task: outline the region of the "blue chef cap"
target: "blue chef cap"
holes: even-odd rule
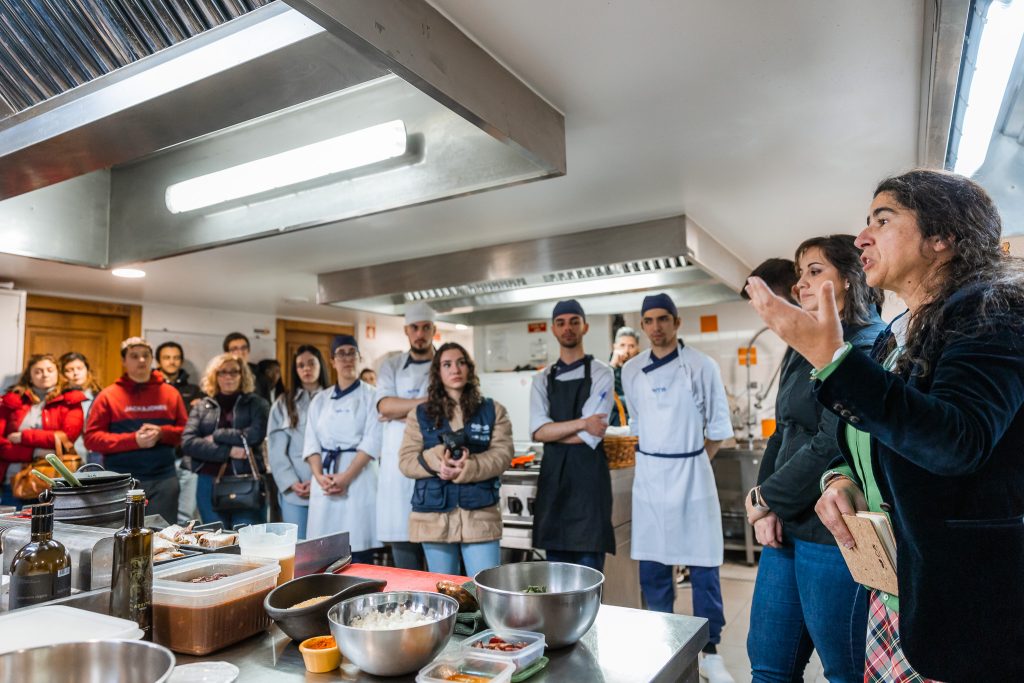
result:
[[[659,294],[649,295],[644,298],[641,311],[641,315],[652,309],[664,309],[671,313],[674,317],[678,317],[678,311],[676,306],[670,296],[664,292]]]
[[[571,314],[575,314],[586,320],[586,316],[582,307],[578,301],[574,299],[558,301],[553,310],[552,320],[562,315]]]
[[[331,351],[332,355],[336,352],[339,347],[347,345],[354,346],[358,351],[358,344],[354,336],[345,334],[334,336],[331,346]]]

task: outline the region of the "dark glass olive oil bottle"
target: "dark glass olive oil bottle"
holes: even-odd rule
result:
[[[54,520],[52,502],[48,501],[32,506],[31,529],[31,541],[15,554],[10,569],[9,609],[15,609],[69,596],[71,591],[71,558],[65,546],[52,537]]]
[[[110,608],[111,616],[135,621],[143,631],[145,640],[152,640],[153,531],[144,526],[145,494],[140,488],[128,491],[124,527],[115,533],[114,540]]]

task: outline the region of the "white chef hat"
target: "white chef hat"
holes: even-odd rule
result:
[[[426,321],[433,322],[436,318],[436,312],[426,304],[421,302],[413,302],[405,306],[404,321],[406,325]]]

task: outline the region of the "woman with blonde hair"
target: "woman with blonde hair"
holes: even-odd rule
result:
[[[513,451],[511,423],[506,409],[498,403],[481,395],[473,361],[463,347],[455,343],[446,343],[437,350],[431,362],[427,400],[409,414],[405,433],[399,456],[401,472],[415,481],[409,527],[411,541],[422,543],[430,572],[460,575],[460,557],[468,576],[500,564],[501,513],[499,507],[499,475],[510,466]]]
[[[83,422],[87,421],[90,408],[94,399],[103,388],[93,374],[87,358],[83,354],[76,352],[69,352],[62,355],[59,360],[60,371],[69,388],[77,388],[83,392],[85,399],[81,405],[83,416]],[[103,457],[98,454],[90,454],[84,444],[84,431],[74,443],[76,450],[83,459],[88,462],[100,462]]]
[[[59,373],[56,359],[50,354],[38,354],[30,357],[25,369],[19,380],[0,400],[0,480],[3,484],[0,504],[20,506],[20,502],[13,496],[11,485],[14,475],[22,468],[9,465],[27,463],[53,452],[58,432],[63,432],[71,442],[78,438],[83,428],[83,417],[81,405],[85,398],[81,391],[67,388]]]
[[[261,475],[265,470],[261,457],[256,455],[266,435],[269,410],[269,404],[254,392],[254,378],[248,364],[226,352],[210,360],[202,379],[201,388],[205,396],[192,408],[182,436],[182,452],[191,457],[193,471],[199,475],[197,487],[197,506],[204,523],[218,521],[231,528],[238,524],[266,522],[266,505],[262,504],[250,510],[219,510],[214,507],[213,496],[215,482],[220,476],[251,473],[254,462]]]

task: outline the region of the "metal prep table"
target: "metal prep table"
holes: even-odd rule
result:
[[[551,661],[543,672],[530,679],[530,683],[640,683],[644,681],[698,683],[697,657],[709,637],[706,619],[602,605],[595,624],[575,646],[545,652]],[[415,673],[405,676],[383,678],[362,673],[346,660],[341,669],[325,674],[311,674],[306,671],[296,645],[276,627],[272,625],[266,632],[204,657],[175,654],[178,664],[206,661],[227,661],[239,667],[238,683],[284,683],[288,681],[325,682],[331,681],[360,682],[364,681],[410,683],[415,680]],[[105,613],[109,602],[109,589],[102,589],[51,602]],[[463,637],[455,635],[445,650],[455,652]]]

